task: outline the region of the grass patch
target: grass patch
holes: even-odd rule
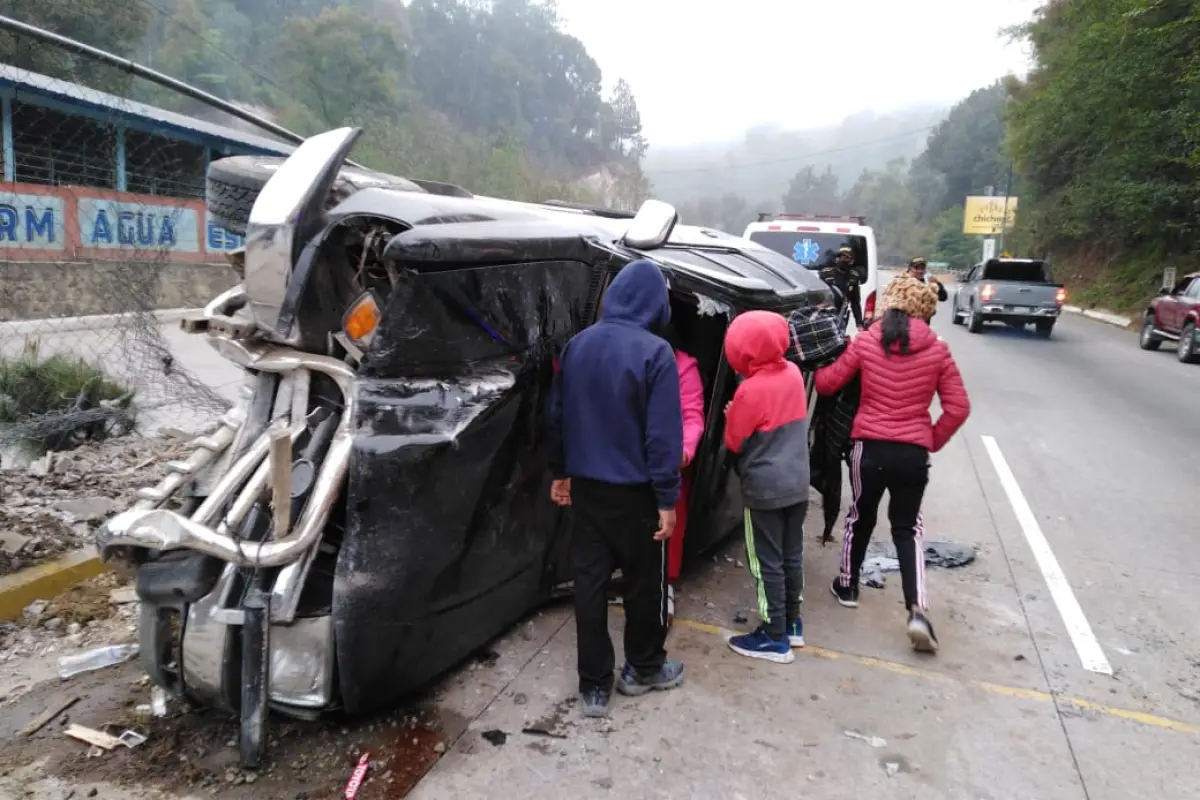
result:
[[[109,376],[101,369],[81,358],[60,354],[41,357],[37,340],[27,341],[21,356],[14,358],[0,357],[0,423],[20,427],[39,419],[58,419],[59,434],[76,427],[74,418],[78,417],[79,425],[89,425],[92,432],[97,432],[97,411],[110,404],[127,409],[132,399],[132,392]],[[40,432],[20,437],[38,441],[46,441]]]

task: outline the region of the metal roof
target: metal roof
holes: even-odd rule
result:
[[[124,120],[137,119],[152,122],[156,128],[179,131],[202,137],[241,145],[247,148],[282,155],[290,154],[295,147],[275,139],[248,133],[224,126],[96,90],[58,78],[54,78],[5,64],[0,64],[0,89],[11,89],[16,100],[38,105],[38,98],[49,98],[75,106]]]

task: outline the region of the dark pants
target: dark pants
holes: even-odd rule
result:
[[[746,550],[749,567],[756,584],[759,612],[765,630],[777,640],[786,637],[788,623],[800,618],[803,589],[803,525],[808,503],[799,503],[785,508],[769,510],[747,509],[745,513]]]
[[[656,498],[649,485],[622,486],[573,477],[572,484],[574,589],[577,627],[578,668],[580,692],[595,687],[610,689],[614,682],[615,654],[609,634],[607,591],[614,569],[621,568],[625,584],[623,595],[625,611],[624,647],[626,660],[642,674],[650,675],[661,669],[666,656],[664,645],[667,632],[667,599],[666,584],[667,544],[653,539],[659,523]]]
[[[921,508],[930,468],[928,451],[918,445],[874,440],[856,440],[851,449],[850,474],[853,499],[846,521],[839,582],[844,587],[857,587],[862,566],[878,514],[878,509],[885,491],[889,493],[888,516],[900,566],[906,608],[927,609],[924,574],[923,531]]]

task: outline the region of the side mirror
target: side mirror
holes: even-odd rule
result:
[[[652,250],[665,245],[679,218],[677,210],[671,205],[661,201],[651,199],[644,202],[623,237],[623,244],[638,250]]]

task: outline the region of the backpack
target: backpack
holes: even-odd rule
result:
[[[846,324],[846,315],[836,308],[827,306],[796,309],[788,317],[790,344],[787,356],[804,371],[812,371],[819,367],[832,362],[847,347]]]

